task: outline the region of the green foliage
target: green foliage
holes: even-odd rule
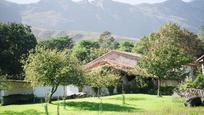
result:
[[[199,74],[194,81],[193,84],[195,87],[196,88],[200,89],[204,89],[204,75],[200,74]]]
[[[195,86],[193,82],[194,81],[190,79],[186,79],[185,81],[180,84],[179,83],[178,89],[181,90],[186,90],[188,88],[195,88]]]
[[[181,90],[185,90],[189,88],[193,88],[204,89],[204,75],[200,74],[197,75],[195,80],[190,79],[186,79],[185,81],[180,84],[179,83],[178,89]]]
[[[34,95],[32,94],[13,94],[15,95],[3,96],[2,99],[2,104],[1,102],[2,105],[17,104],[21,104],[32,103],[34,98]]]
[[[145,55],[143,56],[139,62],[139,65],[143,68],[145,68],[148,72],[149,73],[156,76],[161,79],[168,79],[173,77],[173,79],[183,79],[181,78],[174,78],[179,76],[181,69],[182,65],[184,65],[190,62],[191,62],[191,57],[187,54],[185,53],[181,50],[173,46],[161,46],[159,47],[154,47],[156,48],[152,50],[154,51],[149,52]]]
[[[147,71],[147,73],[149,73],[152,75],[157,77],[158,79],[158,95],[161,95],[159,94],[160,86],[160,80],[167,79],[173,79],[182,80],[184,76],[183,75],[182,76],[183,72],[181,69],[182,65],[184,65],[191,62],[191,57],[187,54],[182,51],[182,50],[177,48],[173,46],[167,45],[161,45],[154,48],[152,48],[152,51],[147,53],[147,54],[142,57],[139,62],[139,66]]]
[[[81,66],[79,64],[75,59],[71,57],[70,52],[71,51],[63,51],[63,52],[56,50],[47,50],[42,48],[35,50],[35,54],[31,52],[27,60],[23,63],[25,63],[24,68],[26,79],[26,80],[33,81],[30,83],[34,86],[39,85],[47,86],[51,86],[52,88],[49,99],[51,99],[52,96],[57,89],[59,85],[67,85],[71,84],[76,85],[82,85],[84,80],[83,78]]]
[[[99,40],[99,44],[101,48],[116,49],[119,47],[119,43],[116,41],[115,40],[113,36],[111,35],[113,34],[107,31],[103,32],[100,36]]]
[[[71,38],[68,36],[62,36],[60,37],[52,37],[45,41],[41,41],[38,45],[38,47],[43,47],[47,49],[54,49],[61,50],[61,51],[65,49],[70,49],[74,46],[72,38]]]
[[[5,81],[8,76],[4,74],[3,75],[0,69],[0,91],[6,87],[6,85],[4,81]]]
[[[120,43],[120,50],[123,51],[128,52],[132,52],[132,50],[134,46],[133,42],[123,41],[125,42]]]
[[[100,48],[99,44],[97,43],[99,42],[88,40],[82,40],[78,42],[77,42],[76,46],[73,49],[73,56],[77,58],[80,62],[84,63],[84,64],[89,62],[104,54],[105,53],[106,53],[110,50],[105,48]]]
[[[94,87],[99,88],[113,86],[117,84],[119,79],[118,74],[114,72],[111,68],[112,67],[107,66],[104,66],[97,68],[88,73],[86,77],[86,83],[91,86]]]
[[[146,36],[140,40],[140,41],[135,44],[134,51],[144,54],[152,50],[152,47],[159,45],[160,43],[164,43],[175,46],[176,47],[180,49],[183,49],[184,52],[189,54],[193,56],[193,57],[197,57],[201,56],[204,50],[203,43],[200,39],[199,39],[196,37],[198,36],[191,32],[186,29],[182,29],[179,25],[170,22],[162,26],[158,32],[152,33],[148,36]]]
[[[174,88],[175,90],[176,86],[161,86],[161,90],[160,88],[161,92],[161,95],[172,95],[174,91]]]
[[[157,33],[152,33],[148,36],[144,36],[141,40],[140,38],[140,41],[136,42],[134,46],[133,51],[136,52],[143,54],[144,54],[149,51],[150,51],[152,46],[153,46],[153,44],[156,40],[157,39],[161,38],[159,37],[161,36]]]
[[[150,91],[154,89],[154,84],[152,80],[151,79],[140,76],[139,76],[135,78],[135,82],[136,80],[135,85],[137,88],[138,90],[139,88],[139,93],[153,93]]]
[[[25,25],[21,24],[9,23],[0,23],[0,68],[4,74],[8,74],[10,76],[9,79],[22,79],[24,78],[22,75],[23,70],[22,65],[20,62],[20,61],[22,57],[26,58],[30,50],[36,46],[37,42],[37,41],[31,30],[30,26]]]
[[[97,58],[110,51],[110,49],[100,48],[96,49],[91,49],[90,52],[90,56],[89,60],[91,60],[89,62]]]

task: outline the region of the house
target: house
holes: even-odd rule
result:
[[[133,86],[135,84],[133,78],[134,80],[135,76],[136,75],[127,73],[134,69],[141,56],[140,54],[125,52],[113,50],[109,52],[88,63],[85,65],[84,66],[85,71],[89,72],[96,68],[107,65],[112,67],[120,71],[123,75],[121,77],[123,81],[126,85],[130,85]],[[102,92],[106,93],[104,94],[109,94],[108,89],[104,87]],[[114,93],[117,93],[117,87],[114,88]],[[94,90],[90,88],[89,89],[89,93],[91,89],[92,91],[93,93],[94,91]],[[85,93],[87,93],[86,90],[85,91],[84,89]]]
[[[113,50],[94,60],[84,66],[85,70],[90,71],[93,69],[103,65],[107,65],[105,64],[112,66],[116,68],[125,70],[126,71],[132,69],[134,69],[135,65],[136,65],[138,60],[140,59],[141,55],[139,54],[126,52],[118,51]]]
[[[86,71],[90,71],[94,69],[95,68],[102,66],[107,65],[111,66],[124,72],[125,73],[133,73],[130,75],[126,76],[125,81],[128,84],[136,85],[132,81],[136,76],[140,76],[140,74],[137,74],[139,73],[135,71],[135,67],[136,67],[138,62],[142,55],[135,53],[126,52],[113,50],[90,62],[84,66],[84,67]],[[179,82],[175,80],[162,80],[161,83],[161,85],[177,85]],[[157,84],[155,79],[155,84]],[[130,71],[134,70],[133,71],[133,72]],[[154,79],[156,78],[151,78]]]

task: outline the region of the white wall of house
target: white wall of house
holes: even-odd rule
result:
[[[34,93],[35,97],[38,97],[42,98],[49,95],[50,92],[52,87],[47,87],[49,86],[45,87],[47,86],[37,86],[39,87],[34,87],[33,90],[33,95]],[[55,93],[54,92],[53,97],[57,97],[65,95],[64,94],[64,87],[63,86],[59,86]]]
[[[59,86],[55,93],[54,93],[53,97],[57,98],[58,97],[64,96],[65,93],[66,95],[67,96],[79,93],[79,88],[75,86],[71,85],[67,86]],[[39,86],[38,87],[34,87],[33,89],[33,93],[36,97],[40,97],[40,98],[44,97],[50,93],[51,89],[51,87]]]
[[[68,85],[70,86],[66,86],[66,95],[68,96],[79,93],[79,88],[78,87],[73,85]]]
[[[85,86],[82,91],[88,95],[91,96],[96,96],[96,93],[93,88],[89,86]]]

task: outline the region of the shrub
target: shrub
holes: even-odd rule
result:
[[[204,75],[200,74],[199,74],[194,81],[193,84],[194,87],[200,89],[204,89]]]
[[[188,88],[195,88],[193,81],[193,80],[186,79],[185,81],[178,85],[178,90],[186,90]]]
[[[143,93],[150,94],[154,94],[155,89],[155,85],[154,84],[153,79],[149,78],[145,78],[140,76],[136,77],[135,78],[135,79],[126,84],[124,84],[124,89],[126,93]],[[117,89],[118,93],[122,93],[122,89],[121,91],[122,87],[121,84],[118,84]]]
[[[174,88],[175,90],[176,86],[161,86],[160,89],[162,95],[172,95],[174,91]]]
[[[20,94],[16,94],[16,95],[3,96],[1,100],[1,105],[17,104],[20,104],[29,103],[33,102],[34,98],[34,95],[32,94],[24,95]]]

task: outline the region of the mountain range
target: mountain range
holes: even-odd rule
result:
[[[110,0],[96,0],[91,2],[87,0],[83,0],[79,2],[74,2],[71,0],[42,0],[37,3],[27,4],[17,4],[3,0],[0,0],[0,22],[14,22],[27,24],[32,26],[34,32],[37,37],[42,38],[54,35],[76,33],[72,36],[76,36],[79,37],[84,35],[79,33],[82,31],[85,32],[98,32],[109,31],[116,35],[121,36],[125,36],[136,39],[144,36],[145,35],[158,30],[161,25],[167,22],[171,21],[175,22],[188,29],[194,32],[197,32],[198,28],[204,24],[204,0],[194,0],[190,2],[184,2],[181,0],[168,0],[164,2],[152,4],[142,4],[132,5],[118,2]]]

